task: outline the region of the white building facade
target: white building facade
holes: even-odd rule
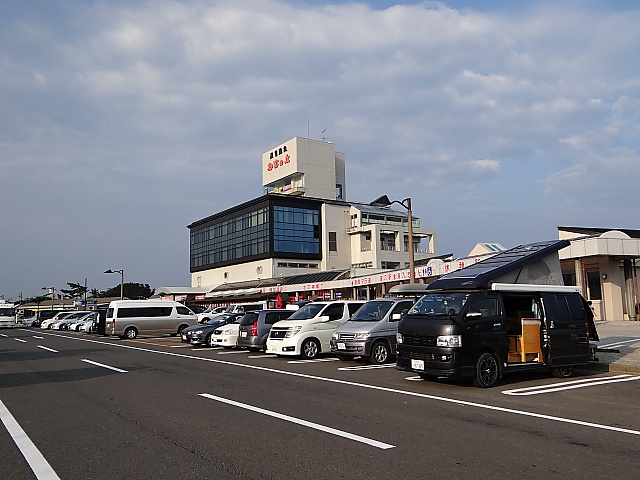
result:
[[[345,155],[336,151],[332,143],[296,137],[262,154],[262,173],[265,195],[189,224],[191,287],[216,287],[222,284],[342,269],[375,272],[408,267],[409,248],[413,248],[416,262],[436,256],[435,231],[421,228],[419,218],[413,217],[413,239],[408,239],[408,212],[390,206],[348,202],[346,196]]]

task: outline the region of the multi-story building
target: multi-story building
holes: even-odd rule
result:
[[[227,283],[343,269],[370,272],[408,267],[408,248],[414,248],[416,262],[436,256],[435,232],[420,227],[420,218],[412,216],[413,237],[410,242],[408,234],[408,211],[402,207],[394,208],[390,205],[355,203],[346,200],[345,156],[330,143],[296,137],[262,154],[262,163],[264,195],[194,222],[188,226],[190,233],[190,261],[191,283],[193,287],[216,286]]]

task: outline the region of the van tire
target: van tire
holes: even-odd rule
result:
[[[180,325],[178,328],[177,332],[176,334],[172,334],[172,336],[177,336],[175,335],[181,336],[182,332],[187,326],[185,325]]]
[[[386,363],[389,361],[390,354],[390,350],[387,344],[383,341],[377,341],[372,347],[371,353],[369,359],[370,363],[374,365],[378,365]]]
[[[317,358],[320,352],[320,346],[317,340],[313,338],[309,338],[304,341],[301,346],[301,356],[306,359],[312,359]]]
[[[573,366],[563,366],[561,367],[556,367],[552,369],[552,375],[556,378],[568,378],[572,376],[573,372]]]
[[[489,388],[495,385],[499,376],[499,365],[494,355],[484,352],[486,353],[481,354],[476,363],[474,385],[481,388]]]
[[[138,335],[138,331],[133,327],[128,327],[124,332],[124,338],[131,340],[136,338]]]

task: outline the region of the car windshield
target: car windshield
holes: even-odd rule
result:
[[[383,318],[389,310],[393,304],[393,302],[387,301],[369,301],[357,310],[351,319],[351,321],[377,321]]]
[[[441,316],[456,315],[461,311],[470,295],[469,293],[433,293],[426,295],[419,299],[409,311],[408,315]]]
[[[294,312],[287,320],[304,320],[314,318],[327,304],[315,303],[310,303],[305,305],[299,309]]]
[[[206,322],[205,325],[212,326],[220,326],[226,324],[227,322],[225,318],[215,318]]]

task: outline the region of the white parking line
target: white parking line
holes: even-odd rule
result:
[[[81,361],[98,366],[112,370],[122,373],[127,373],[128,371],[114,367],[96,362],[85,359],[81,359]]]
[[[40,480],[59,480],[59,477],[35,445],[20,426],[1,400],[0,401],[0,418],[5,427],[35,475]]]
[[[185,345],[170,345],[169,348],[188,348],[193,347],[189,344]]]
[[[365,370],[374,369],[391,368],[395,368],[395,364],[386,364],[382,365],[369,365],[359,366],[343,367],[337,369],[340,371],[350,371]]]
[[[606,345],[601,345],[598,347],[603,348],[613,348],[626,345],[627,344],[632,344],[638,342],[640,342],[640,338],[636,338],[638,339],[634,339],[625,341],[621,341]]]
[[[233,351],[224,351],[216,353],[219,355],[234,354],[246,353],[245,351],[239,350],[235,350]]]
[[[293,364],[316,363],[321,362],[339,361],[339,359],[335,358],[324,358],[320,359],[315,359],[299,360],[295,360],[289,361],[286,363]]]
[[[15,340],[23,343],[27,343],[26,340],[21,339],[19,338],[15,338]]]
[[[461,400],[455,398],[445,397],[375,385],[295,372],[285,371],[253,364],[247,364],[199,356],[194,356],[171,352],[155,350],[135,346],[76,337],[70,337],[63,335],[47,334],[53,336],[86,342],[150,353],[154,354],[207,362],[267,372],[279,375],[283,375],[343,385],[406,396],[420,398],[452,404],[462,407],[466,407],[534,418],[555,422],[620,433],[640,436],[640,430],[636,430],[556,416],[480,403]]]
[[[382,449],[388,449],[395,448],[395,446],[347,432],[300,419],[246,404],[208,394],[199,394],[199,396],[238,407],[255,412],[314,429],[373,446]]]
[[[587,379],[577,380],[559,383],[542,385],[502,391],[503,394],[517,396],[527,396],[540,394],[551,393],[568,390],[602,385],[612,383],[640,380],[640,377],[625,374],[616,376],[592,379]]]
[[[39,345],[37,345],[37,347],[51,352],[58,353],[60,352],[56,350],[45,346]]]
[[[44,339],[44,337],[37,336],[33,336],[33,338],[40,339]]]
[[[8,335],[4,334],[1,334],[0,332],[0,336],[7,338],[8,338]]]

